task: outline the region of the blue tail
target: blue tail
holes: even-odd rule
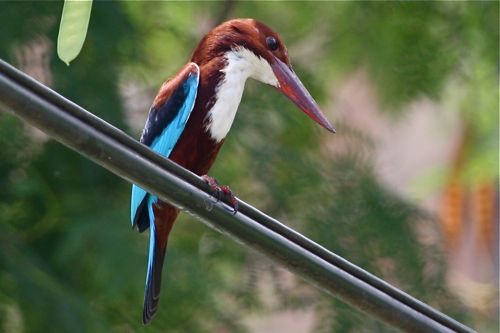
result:
[[[157,197],[151,195],[148,199],[147,205],[150,222],[150,240],[148,266],[145,291],[143,314],[143,323],[148,324],[153,318],[158,308],[161,285],[162,270],[167,246],[168,238],[175,219],[178,213],[177,209],[158,200]]]
[[[148,324],[154,316],[158,308],[159,297],[161,284],[161,276],[166,247],[161,248],[160,243],[156,236],[156,230],[154,221],[155,219],[153,210],[153,206],[156,202],[157,198],[153,196],[150,196],[147,203],[148,213],[150,221],[150,239],[149,254],[145,293],[143,315],[143,323]]]

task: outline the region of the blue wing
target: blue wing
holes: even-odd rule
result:
[[[143,132],[140,141],[148,146],[156,152],[165,157],[169,157],[183,131],[195,104],[199,82],[199,67],[194,63],[190,63],[173,79],[165,83],[162,87],[154,103],[149,112],[148,118]],[[133,226],[138,226],[140,231],[143,231],[149,227],[152,217],[147,208],[148,202],[155,202],[157,198],[136,185],[132,185],[131,212],[131,220]],[[148,196],[153,196],[150,201]]]

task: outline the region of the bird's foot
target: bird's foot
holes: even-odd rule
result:
[[[207,175],[200,176],[210,187],[212,191],[212,194],[218,201],[225,197],[230,203],[233,209],[231,213],[236,214],[239,207],[238,202],[236,198],[233,193],[228,186],[224,185],[220,186],[216,179]]]

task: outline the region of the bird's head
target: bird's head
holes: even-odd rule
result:
[[[191,61],[197,63],[200,67],[218,59],[235,64],[236,70],[241,71],[242,75],[253,78],[277,88],[298,106],[302,111],[329,131],[335,132],[334,128],[320,110],[317,104],[296,75],[291,66],[286,47],[279,35],[263,23],[253,19],[234,19],[226,22],[218,26],[208,33],[200,42],[193,54]]]

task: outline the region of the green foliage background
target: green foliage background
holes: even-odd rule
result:
[[[129,199],[130,185],[52,140],[40,145],[27,135],[23,123],[9,114],[0,113],[0,326],[0,332],[246,332],[243,317],[286,308],[316,307],[318,315],[317,332],[387,332],[391,329],[296,281],[292,287],[279,285],[279,273],[263,257],[206,228],[186,215],[176,225],[169,248],[160,313],[149,328],[140,325],[148,237],[129,230]],[[223,17],[255,17],[277,29],[289,46],[312,42],[321,44],[314,57],[315,67],[308,66],[308,59],[296,59],[290,51],[297,72],[320,104],[327,100],[327,90],[357,68],[364,67],[370,73],[386,111],[398,118],[402,105],[424,95],[439,101],[448,96],[444,88],[451,79],[457,83],[455,100],[473,134],[473,142],[463,178],[468,181],[483,177],[495,177],[498,171],[498,2],[465,3],[435,2],[403,3],[321,2],[94,2],[87,38],[81,54],[69,68],[53,55],[50,64],[55,90],[118,127],[126,129],[123,101],[118,92],[119,81],[135,78],[152,92],[187,60],[200,37],[203,24],[214,24]],[[287,223],[323,245],[464,322],[495,331],[496,319],[476,318],[444,290],[442,258],[438,248],[424,248],[417,242],[414,225],[430,219],[384,187],[375,177],[371,163],[350,154],[333,160],[320,149],[325,133],[297,111],[293,105],[271,89],[249,81],[235,125],[211,173],[223,183],[229,184],[239,197]],[[42,35],[55,43],[62,2],[3,2],[0,11],[0,57],[15,64],[14,48]],[[258,295],[258,276],[268,272],[277,278],[274,287],[279,305],[269,309]],[[397,269],[389,272],[379,264],[381,258],[390,258]],[[431,274],[423,273],[429,261],[441,268]]]

